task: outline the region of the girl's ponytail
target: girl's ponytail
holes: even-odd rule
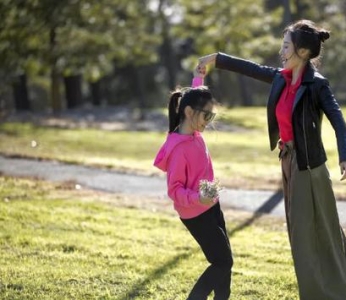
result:
[[[169,127],[169,133],[173,132],[178,127],[180,122],[179,109],[179,103],[182,96],[182,92],[180,91],[174,91],[171,95],[169,101],[168,107]]]

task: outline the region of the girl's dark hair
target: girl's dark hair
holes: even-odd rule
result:
[[[286,27],[283,32],[285,35],[288,31],[290,33],[292,42],[296,53],[300,48],[308,49],[310,52],[309,58],[316,67],[319,63],[320,57],[322,49],[322,43],[330,37],[330,32],[322,28],[317,27],[313,21],[307,20],[300,20]]]
[[[169,128],[169,133],[175,131],[181,122],[185,119],[185,115],[184,111],[187,106],[189,106],[193,109],[202,109],[210,102],[214,103],[215,101],[212,96],[211,91],[205,86],[202,86],[194,88],[187,88],[177,89],[171,93],[168,106]]]

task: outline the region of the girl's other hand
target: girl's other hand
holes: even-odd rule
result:
[[[215,202],[213,198],[205,197],[200,196],[200,199],[199,200],[201,204],[209,206],[213,205]]]

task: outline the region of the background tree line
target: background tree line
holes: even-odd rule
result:
[[[258,0],[143,0],[0,0],[0,110],[50,110],[54,112],[87,104],[95,106],[118,105],[131,105],[142,109],[166,104],[167,93],[178,85],[190,85],[192,70],[199,56],[219,51],[254,60],[258,62],[276,66],[281,64],[278,57],[283,28],[292,21],[303,18],[311,19],[332,31],[331,39],[326,42],[322,68],[323,74],[328,77],[339,101],[346,101],[346,88],[343,77],[343,71],[346,67],[346,52],[344,48],[346,41],[346,0]],[[211,86],[218,100],[227,106],[246,105],[265,105],[268,86],[242,76],[220,71],[213,71],[207,78],[207,84]]]

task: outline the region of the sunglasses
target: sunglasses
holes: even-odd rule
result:
[[[207,122],[211,122],[215,117],[216,115],[217,114],[210,111],[201,109],[194,109],[196,110],[204,113],[204,120]]]

